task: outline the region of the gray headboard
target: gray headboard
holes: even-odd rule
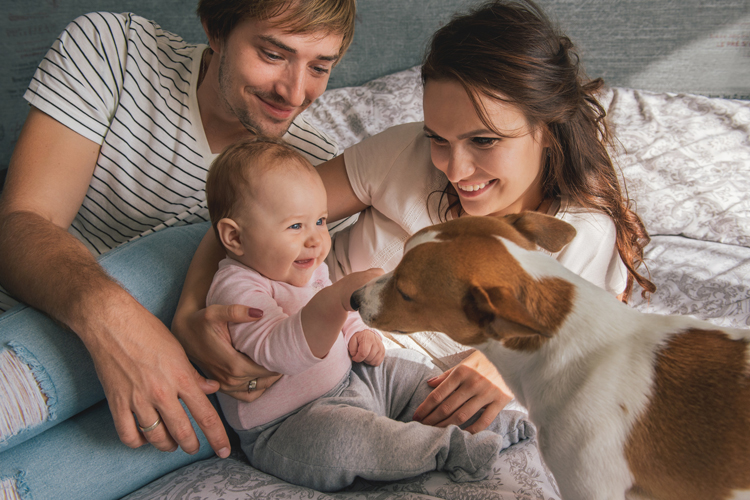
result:
[[[578,45],[589,76],[603,76],[612,85],[659,91],[686,92],[750,100],[750,0],[537,0]],[[0,21],[0,53],[3,59],[0,90],[0,175],[1,180],[28,109],[22,95],[36,67],[48,48],[67,23],[79,15],[96,10],[131,11],[155,21],[191,42],[205,42],[205,36],[194,12],[196,0],[5,0]],[[374,78],[419,64],[429,35],[455,12],[476,4],[478,0],[358,0],[358,20],[354,41],[348,53],[333,73],[328,88],[357,85]]]

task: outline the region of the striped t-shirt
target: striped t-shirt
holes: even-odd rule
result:
[[[68,25],[40,64],[24,96],[29,103],[78,133],[102,146],[87,194],[69,230],[97,256],[121,244],[165,227],[209,220],[204,190],[207,171],[215,155],[211,153],[201,122],[196,92],[201,57],[207,46],[190,44],[152,22],[132,14],[92,13],[78,18]],[[336,142],[299,117],[292,124],[284,139],[316,165],[338,153]],[[0,311],[6,310],[15,302],[0,291]]]

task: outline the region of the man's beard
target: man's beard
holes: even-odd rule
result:
[[[225,105],[236,117],[246,130],[255,135],[262,135],[280,137],[284,135],[295,118],[300,113],[309,106],[311,102],[307,100],[296,110],[297,112],[287,120],[275,120],[270,117],[263,117],[253,116],[246,107],[236,107],[231,104],[227,97],[231,88],[231,78],[226,70],[225,59],[226,52],[222,52],[219,67],[219,87],[222,99]],[[285,100],[277,94],[272,92],[265,92],[257,88],[249,87],[249,92],[268,103],[275,104],[286,105]],[[267,126],[269,122],[276,126],[272,128]]]

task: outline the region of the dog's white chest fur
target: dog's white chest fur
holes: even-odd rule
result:
[[[592,307],[585,300],[579,301],[562,330],[536,351],[527,352],[505,348],[502,344],[491,340],[477,347],[495,364],[506,382],[521,403],[529,410],[530,418],[538,426],[540,451],[555,475],[561,490],[566,492],[566,498],[620,498],[633,482],[623,451],[630,428],[647,405],[653,377],[654,349],[659,339],[624,336],[611,340],[586,337],[599,317],[608,322],[633,325],[634,318],[621,309],[596,311],[583,317],[581,309]]]

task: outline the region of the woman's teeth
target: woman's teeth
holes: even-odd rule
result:
[[[485,187],[489,184],[489,182],[485,182],[485,183],[470,185],[458,185],[459,190],[470,192],[477,191]]]

